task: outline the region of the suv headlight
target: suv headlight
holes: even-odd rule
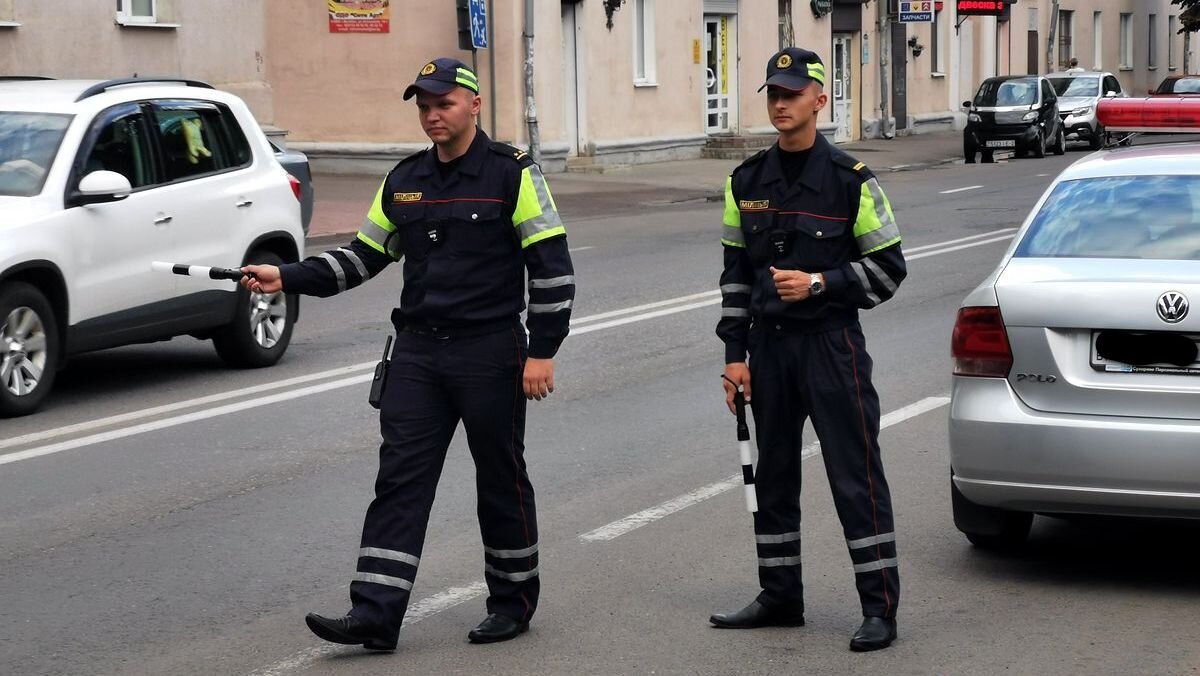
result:
[[[968,114],[968,122],[977,122],[975,123],[981,122],[981,118],[979,114],[973,112]]]
[[[1038,119],[1038,115],[1037,111],[1031,111],[1022,116],[1022,121],[1027,122],[1032,122]]]
[[[1071,115],[1076,117],[1089,115],[1093,109],[1091,106],[1084,106],[1086,107],[1077,108],[1072,111]]]

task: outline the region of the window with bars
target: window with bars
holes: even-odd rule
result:
[[[1058,44],[1058,60],[1060,69],[1065,69],[1071,66],[1070,61],[1073,55],[1073,25],[1074,11],[1062,10],[1059,13],[1058,29],[1059,33]]]

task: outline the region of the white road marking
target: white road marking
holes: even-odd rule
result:
[[[643,526],[731,490],[742,484],[742,475],[738,473],[715,483],[707,485],[655,506],[628,516],[601,527],[580,535],[580,540],[587,542],[609,541]],[[946,406],[950,401],[949,397],[939,396],[926,398],[887,414],[881,417],[880,426],[881,430],[930,411]],[[814,441],[803,448],[801,455],[802,460],[820,454],[820,444]]]
[[[962,242],[988,237],[1009,233],[1015,233],[1018,228],[1007,228],[994,231],[969,236],[943,242],[903,249],[907,258],[909,254],[932,249],[937,249]]]
[[[906,261],[913,261],[932,256],[988,244],[1010,240],[1013,236],[1010,234],[988,239],[958,245],[952,247],[919,253],[912,255],[905,255]]]
[[[591,315],[572,319],[572,331],[578,325],[644,311],[681,303],[720,296],[720,290],[713,290],[669,299]]]
[[[596,248],[593,246],[582,246],[578,247],[569,248],[568,250],[570,253],[589,250]]]
[[[466,586],[447,589],[411,605],[405,615],[404,626],[410,626],[426,618],[480,596],[487,592],[487,585],[480,580]],[[360,647],[331,644],[324,644],[319,646],[300,651],[270,666],[256,670],[249,676],[277,676],[306,668],[319,659],[341,653],[350,653],[362,651]]]
[[[951,194],[963,192],[981,188],[985,186],[982,185],[974,185],[970,186],[958,188],[940,191],[940,194]]]

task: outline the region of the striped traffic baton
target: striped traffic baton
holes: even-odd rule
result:
[[[238,269],[212,267],[204,266],[194,266],[175,264],[164,262],[156,261],[151,264],[153,270],[159,272],[166,272],[184,276],[206,277],[211,279],[239,281],[244,277],[254,277],[253,273],[244,273]]]
[[[737,425],[737,436],[744,483],[746,507],[750,513],[756,513],[758,509],[756,494],[754,471],[750,445],[750,434],[746,416],[746,403],[743,391],[730,379],[723,375],[721,376],[735,386],[734,402]]]

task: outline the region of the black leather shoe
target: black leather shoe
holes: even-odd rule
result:
[[[709,620],[715,627],[723,628],[744,629],[773,626],[790,627],[804,626],[804,620],[803,613],[780,608],[767,607],[756,600],[741,610],[733,613],[720,613],[712,615]]]
[[[866,617],[860,627],[851,639],[850,650],[857,652],[872,651],[887,648],[897,637],[897,624],[895,618],[871,617]]]
[[[468,640],[473,643],[490,643],[506,641],[514,638],[520,634],[526,632],[529,626],[528,622],[521,622],[506,616],[494,613],[489,615],[482,622],[468,633]]]
[[[397,643],[396,635],[380,627],[368,623],[349,615],[336,618],[329,618],[310,612],[305,619],[307,625],[314,634],[329,642],[351,645],[363,645],[366,649],[388,651],[395,650]]]

